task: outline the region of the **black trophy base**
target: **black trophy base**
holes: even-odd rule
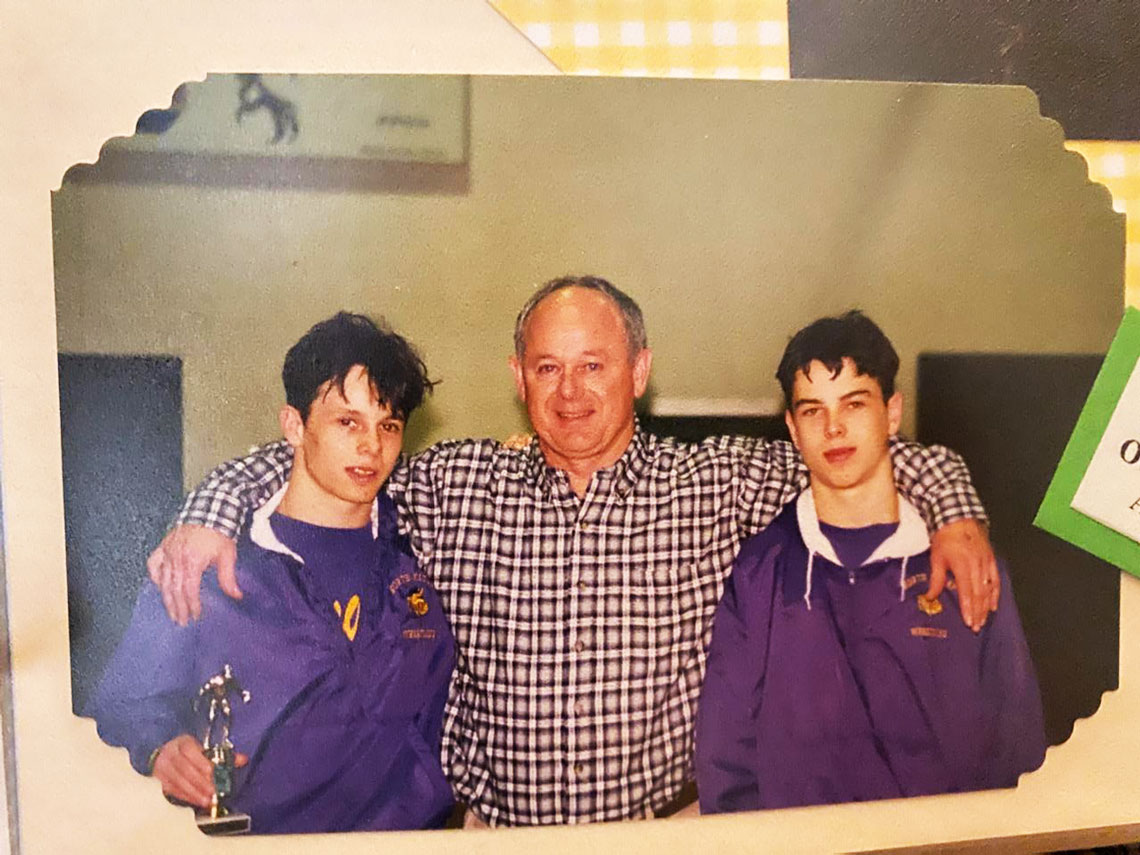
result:
[[[249,815],[240,813],[230,813],[216,817],[212,817],[208,813],[195,816],[198,829],[207,835],[214,836],[223,836],[249,833],[251,826],[251,820]]]

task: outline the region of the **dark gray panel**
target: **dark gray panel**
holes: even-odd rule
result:
[[[1099,705],[1102,693],[1118,687],[1120,570],[1032,526],[1032,520],[1102,361],[1102,356],[1033,355],[925,354],[918,359],[917,431],[920,442],[945,444],[964,455],[991,519],[994,549],[1008,561],[1018,607],[1038,672],[1044,702],[1047,736],[1053,745],[1068,739],[1074,720],[1093,714]]]
[[[792,0],[788,4],[790,61],[792,77],[922,81],[1029,85],[1038,94],[1043,114],[1060,121],[1070,139],[1140,139],[1140,105],[1134,95],[1140,74],[1140,4],[1099,0],[1067,0],[1063,3],[1015,0]]]
[[[61,427],[67,559],[69,625],[72,656],[72,709],[79,714],[127,626],[139,586],[145,576],[145,559],[177,509],[182,492],[182,435],[181,360],[171,357],[59,355]]]

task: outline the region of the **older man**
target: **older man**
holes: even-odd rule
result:
[[[490,825],[579,822],[636,818],[666,811],[691,777],[692,731],[713,612],[741,539],[761,529],[806,485],[807,474],[791,445],[726,436],[688,445],[644,433],[634,416],[634,401],[646,389],[651,363],[641,312],[633,300],[602,278],[568,277],[550,281],[533,295],[518,315],[511,367],[537,437],[526,449],[512,450],[490,440],[445,441],[410,459],[387,483],[417,557],[440,592],[458,643],[458,661],[444,722],[444,766],[460,799]],[[150,560],[151,573],[163,586],[170,612],[182,619],[195,611],[199,576],[206,564],[218,562],[222,585],[234,594],[230,541],[249,508],[263,502],[284,479],[290,464],[288,446],[279,443],[216,470],[187,501],[179,522]],[[900,490],[917,504],[936,528],[934,561],[954,564],[967,623],[979,628],[996,597],[982,583],[997,578],[976,498],[961,460],[945,450],[898,443],[893,450]]]

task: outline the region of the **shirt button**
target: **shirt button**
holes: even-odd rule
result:
[[[574,704],[573,710],[575,714],[580,716],[585,714],[586,710],[586,705],[583,701],[579,701]]]
[[[585,647],[585,643],[580,639],[574,643],[573,649],[577,652],[580,653],[584,651]]]
[[[573,768],[575,775],[581,776],[584,772],[584,764],[575,764]]]
[[[577,584],[578,589],[581,591],[585,591],[588,587],[586,581],[579,581]]]

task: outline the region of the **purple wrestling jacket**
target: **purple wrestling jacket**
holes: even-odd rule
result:
[[[239,540],[237,574],[245,598],[235,601],[222,593],[212,572],[202,583],[202,619],[183,628],[167,619],[157,588],[148,581],[140,593],[131,623],[104,676],[89,711],[105,741],[128,749],[133,767],[145,775],[150,752],[182,732],[201,737],[203,714],[191,710],[199,688],[228,663],[252,700],[247,704],[233,702],[231,738],[237,750],[250,756],[249,765],[236,770],[232,809],[250,814],[253,833],[302,832],[422,828],[442,825],[454,801],[439,760],[443,709],[454,663],[453,638],[435,592],[398,536],[392,501],[382,494],[375,505],[372,548],[364,531],[363,555],[371,560],[358,569],[359,601],[333,606],[299,556],[277,538],[268,521],[277,499],[258,511],[249,532]]]
[[[697,721],[695,764],[702,813],[856,801],[1013,786],[1020,774],[1041,764],[1046,746],[1039,689],[1004,567],[1000,607],[977,636],[962,622],[954,592],[944,591],[937,604],[922,609],[917,596],[927,589],[930,541],[918,512],[901,497],[899,528],[858,568],[841,568],[830,541],[821,534],[810,489],[780,514],[767,529],[744,542],[716,612]]]

